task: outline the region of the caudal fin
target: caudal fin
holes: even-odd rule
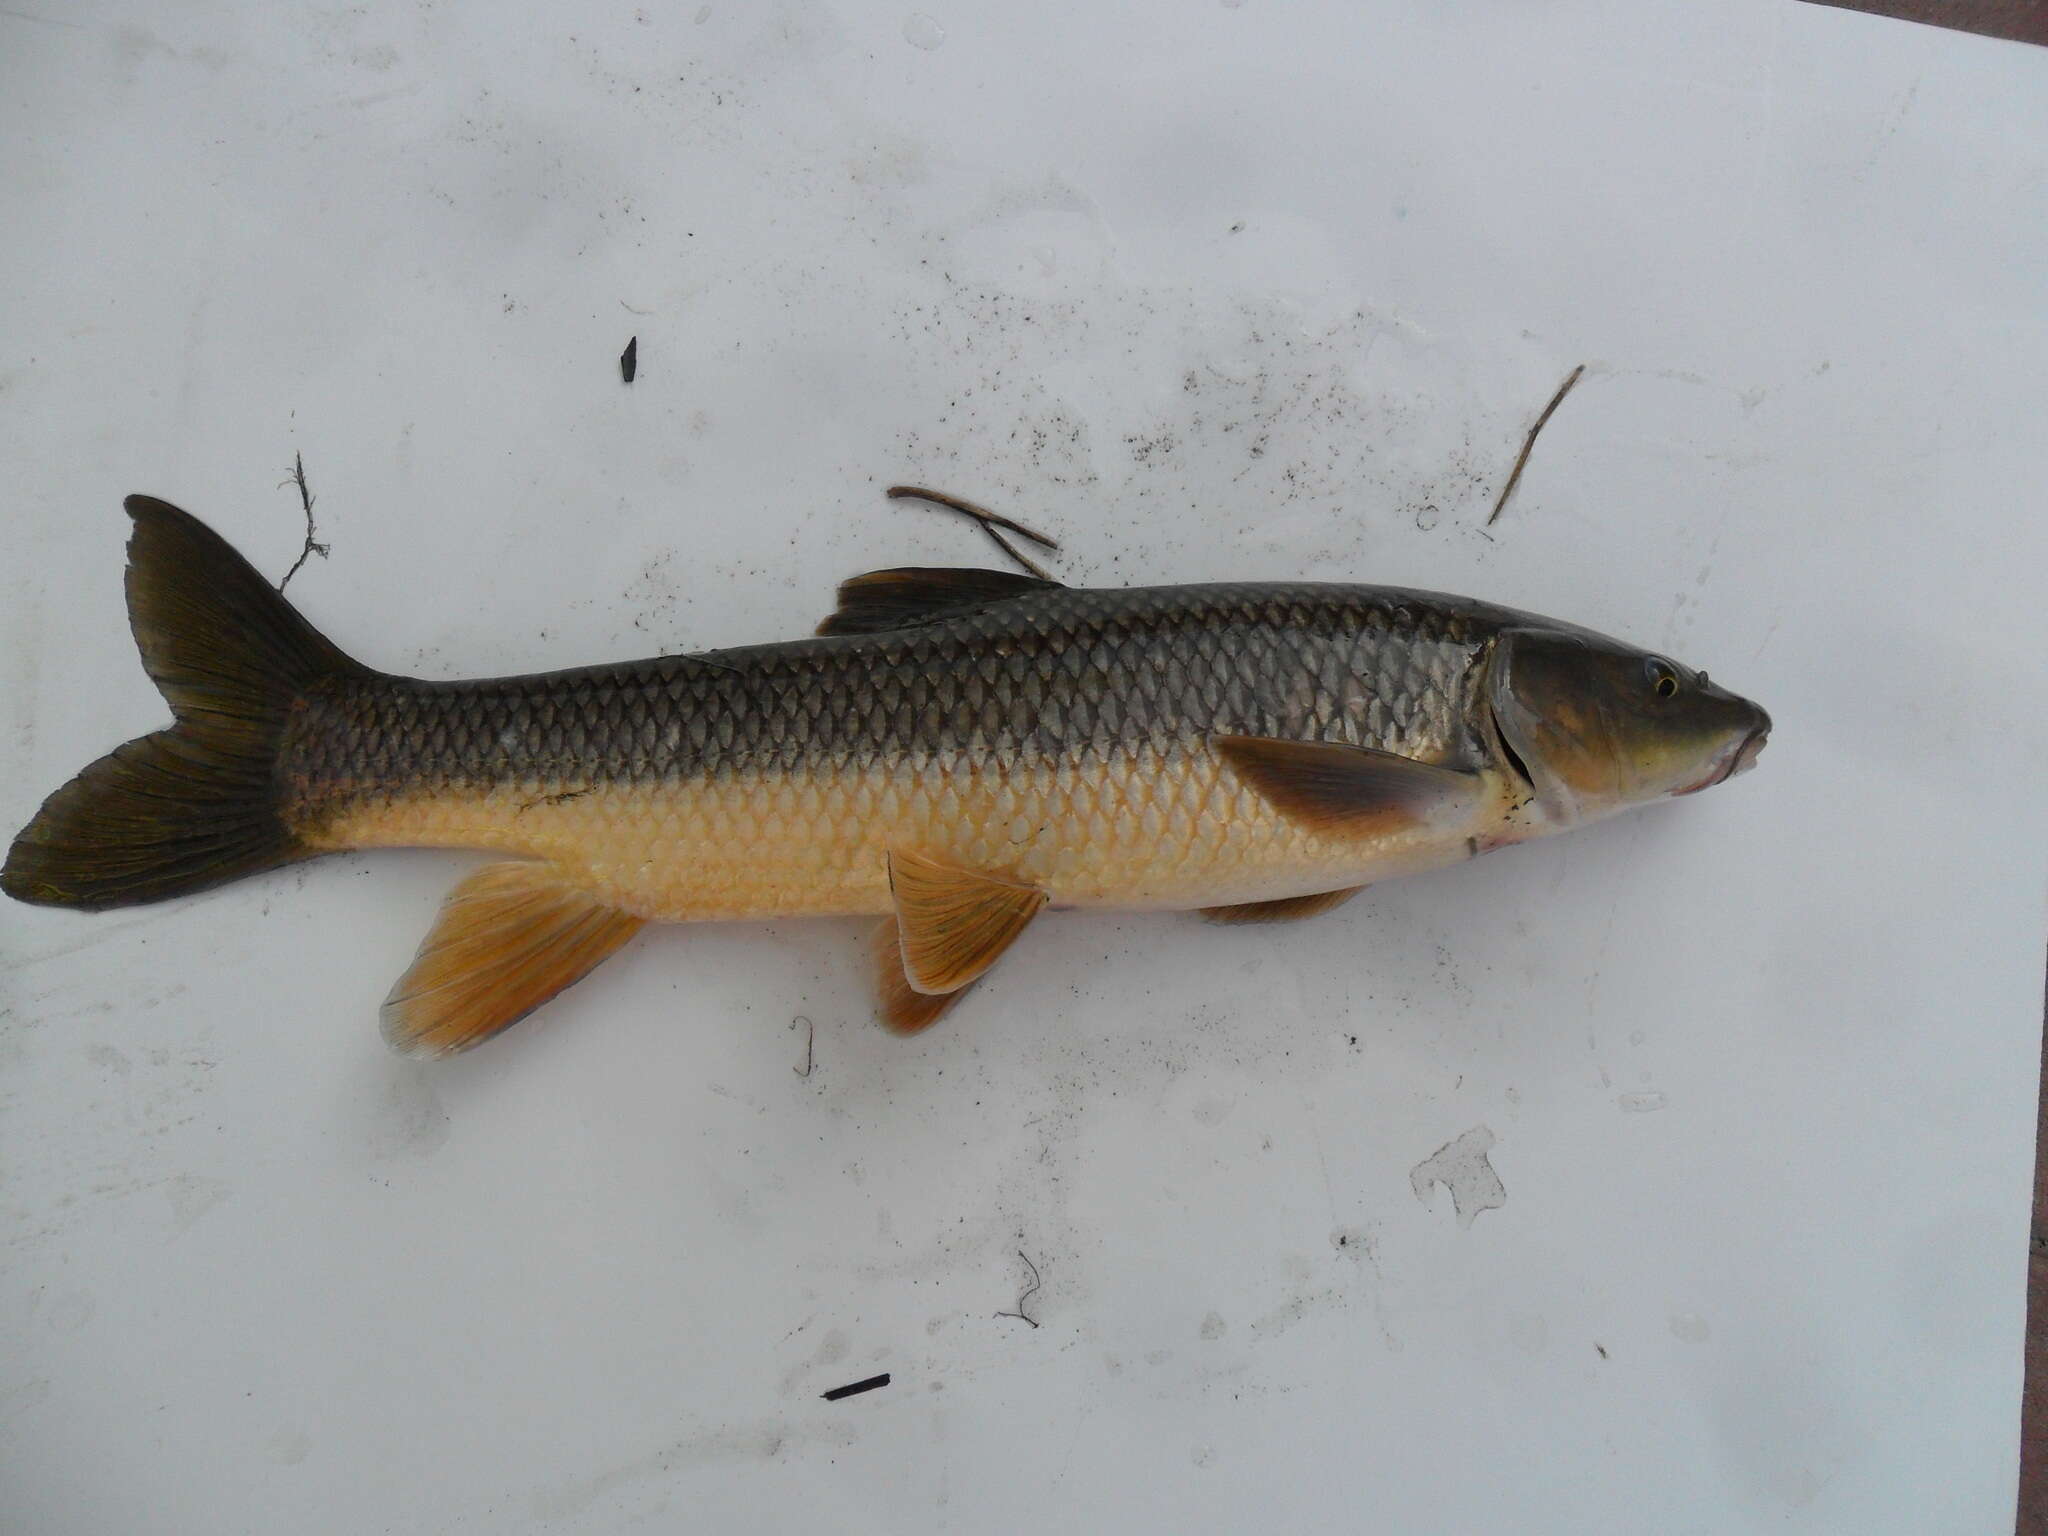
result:
[[[25,902],[94,910],[156,901],[197,891],[309,855],[281,817],[276,764],[291,709],[326,678],[370,675],[312,628],[232,547],[192,515],[155,498],[131,495],[124,504],[135,525],[128,546],[126,589],[130,621],[144,666],[172,708],[175,724],[116,748],[52,794],[14,841],[0,875],[0,891]]]

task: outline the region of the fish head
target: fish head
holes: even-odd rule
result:
[[[1673,660],[1589,632],[1527,628],[1502,632],[1491,661],[1486,693],[1509,767],[1528,781],[1548,818],[1557,825],[1583,824],[1634,806],[1709,788],[1751,767],[1764,746],[1772,722],[1763,708]]]

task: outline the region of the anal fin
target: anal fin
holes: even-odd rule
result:
[[[1202,915],[1211,921],[1223,924],[1251,924],[1299,920],[1316,916],[1338,907],[1362,890],[1360,886],[1288,898],[1203,908]]]
[[[540,862],[508,861],[486,866],[460,882],[449,894],[415,958],[386,999],[380,1015],[385,1038],[397,1052],[436,1058],[467,1050],[507,1028],[580,979],[641,929],[644,921],[607,906],[563,879],[553,866]]]

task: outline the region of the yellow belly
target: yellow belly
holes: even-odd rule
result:
[[[1173,909],[1275,899],[1359,884],[1455,862],[1503,824],[1508,797],[1490,775],[1480,807],[1461,821],[1370,837],[1318,835],[1285,818],[1208,750],[1162,752],[1146,749],[1117,760],[1019,766],[969,754],[861,769],[784,772],[586,789],[540,784],[402,794],[350,809],[305,835],[320,847],[433,846],[498,850],[546,859],[601,901],[638,917],[670,921],[884,913],[891,909],[885,855],[894,848],[1043,889],[1058,906]]]

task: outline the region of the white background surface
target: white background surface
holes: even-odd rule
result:
[[[435,677],[514,672],[806,633],[839,577],[885,563],[989,563],[973,530],[879,499],[900,478],[981,498],[1064,537],[1068,580],[1110,582],[1309,575],[1465,590],[1669,647],[1775,712],[1759,771],[1712,795],[1366,896],[1312,925],[1221,932],[1182,918],[1053,917],[939,1030],[905,1043],[870,1023],[858,924],[659,930],[491,1049],[431,1068],[386,1055],[373,1016],[464,857],[348,856],[162,908],[90,918],[11,906],[0,916],[1,1522],[9,1531],[1990,1531],[2010,1528],[2043,929],[2041,405],[2048,396],[2048,53],[1792,4],[1038,4],[913,14],[908,5],[184,7],[24,1],[1,14],[5,733],[0,809],[10,830],[82,762],[165,717],[134,659],[119,598],[124,492],[179,500],[281,575],[305,532],[286,473],[302,451],[324,542],[290,595],[366,662]],[[1410,1169],[1481,1126],[1506,1199],[1465,1227]],[[1575,363],[1588,362],[1491,539],[1478,530],[1532,415]],[[887,1390],[828,1405],[821,1390],[885,1369]],[[622,388],[614,359],[637,332],[640,381]],[[1020,1323],[1021,1249],[1044,1278]]]

